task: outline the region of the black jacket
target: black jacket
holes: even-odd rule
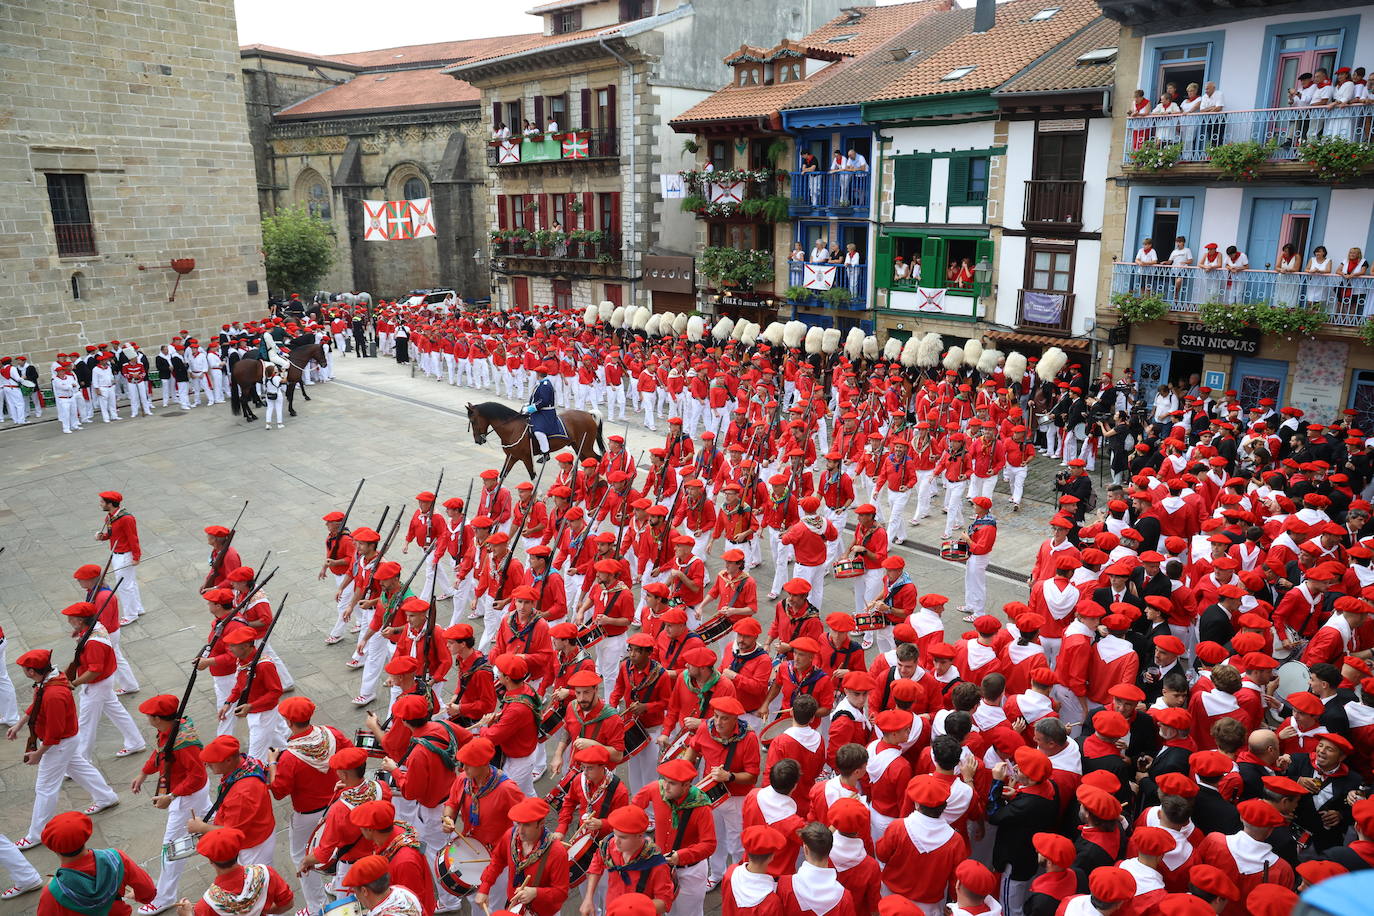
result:
[[[1021,792],[988,817],[988,822],[998,828],[993,848],[993,869],[1002,872],[1008,864],[1012,866],[1011,876],[1013,880],[1030,880],[1037,871],[1037,854],[1032,843],[1033,835],[1056,823],[1059,817],[1059,805],[1055,799]]]
[[[1344,844],[1344,834],[1353,824],[1351,808],[1346,799],[1349,792],[1359,787],[1361,781],[1358,775],[1346,768],[1346,772],[1323,782],[1323,788],[1314,795],[1305,795],[1300,798],[1295,818],[1296,823],[1312,833],[1311,848],[1318,850],[1325,850]],[[1315,778],[1317,774],[1310,754],[1292,754],[1292,761],[1285,775],[1290,779]],[[1327,827],[1321,823],[1320,814],[1324,811],[1337,811],[1341,819],[1335,827]]]
[[[1205,833],[1219,832],[1226,834],[1236,833],[1243,828],[1235,805],[1228,802],[1215,790],[1202,786],[1194,800],[1192,819],[1195,825]]]

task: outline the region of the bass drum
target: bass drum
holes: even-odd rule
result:
[[[773,720],[759,731],[759,738],[760,744],[765,746],[774,738],[782,734],[794,724],[790,709],[780,711]]]
[[[577,887],[583,882],[596,852],[596,835],[592,833],[584,833],[567,845],[567,855],[569,866],[569,887]]]
[[[634,722],[625,729],[624,735],[625,747],[624,759],[627,760],[643,750],[649,743],[649,735],[640,723]]]
[[[1299,661],[1293,660],[1284,663],[1277,668],[1276,677],[1278,684],[1275,694],[1279,699],[1286,701],[1289,696],[1309,689],[1308,666]]]
[[[479,888],[482,871],[491,863],[490,853],[481,844],[471,837],[462,836],[455,839],[436,855],[435,868],[440,884],[453,895],[463,897],[473,893]]]

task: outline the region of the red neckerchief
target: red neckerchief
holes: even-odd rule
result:
[[[1058,871],[1047,872],[1034,878],[1030,886],[1030,893],[1039,893],[1059,899],[1063,899],[1076,894],[1077,884],[1076,873],[1070,869],[1066,869]]]
[[[1115,744],[1111,743],[1094,733],[1085,739],[1081,755],[1086,759],[1093,759],[1109,757],[1120,757],[1121,753]]]
[[[1035,795],[1051,799],[1054,799],[1053,789],[1051,780],[1048,779],[1042,782],[1028,785],[1020,785],[1017,790],[1018,794],[1024,794]]]
[[[1162,744],[1167,747],[1174,747],[1184,749],[1190,752],[1197,752],[1197,745],[1191,737],[1185,735],[1184,737],[1166,740]]]
[[[1272,767],[1257,757],[1247,749],[1239,751],[1236,757],[1236,764],[1247,763],[1253,764],[1262,768],[1267,772],[1271,773],[1276,772]]]
[[[1104,830],[1092,827],[1084,826],[1079,828],[1082,838],[1087,841],[1099,846],[1111,857],[1115,859],[1120,851],[1120,844],[1121,834],[1115,830]]]

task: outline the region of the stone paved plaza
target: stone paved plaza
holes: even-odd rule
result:
[[[357,692],[358,673],[345,668],[349,642],[326,648],[322,641],[332,622],[332,586],[316,579],[322,553],[323,513],[344,508],[360,477],[368,478],[350,523],[375,525],[385,505],[410,517],[415,493],[433,487],[440,466],[446,469],[441,499],[467,493],[468,481],[499,460],[497,444],[474,445],[463,411],[465,402],[492,399],[489,393],[440,385],[386,359],[362,360],[340,357],[335,381],[309,388],[313,401],[295,400],[299,416],[270,432],[232,417],[227,404],[193,410],[159,409],[156,416],[97,425],[64,437],[48,410],[42,423],[0,432],[0,580],[9,667],[23,709],[31,690],[13,660],[30,648],[53,647],[55,663],[66,666],[72,646],[60,609],[81,597],[70,573],[82,563],[104,563],[107,553],[93,538],[101,523],[98,491],[119,489],[138,520],[144,558],[137,571],[147,615],[124,631],[123,646],[143,689],[123,701],[140,722],[136,703],[158,692],[181,693],[193,658],[204,642],[209,618],[197,594],[209,557],[202,529],[211,523],[230,525],[244,500],[251,501],[235,542],[246,563],[256,566],[269,548],[278,571],[268,590],[273,604],[290,592],[273,643],[296,679],[296,691],[319,704],[316,721],[335,725],[351,736],[363,716],[348,700]],[[101,728],[94,761],[121,795],[121,805],[96,817],[95,846],[119,846],[156,875],[164,815],[128,789],[145,755],[116,760],[119,733],[106,721]],[[1011,515],[999,486],[996,507],[1001,525],[993,566],[1016,574],[989,576],[988,608],[1025,597],[1029,567],[1049,513],[1050,462],[1042,460],[1032,475],[1022,513]],[[912,530],[917,542],[902,549],[919,589],[949,595],[951,609],[963,601],[962,567],[938,560],[939,516]],[[6,744],[0,754],[0,830],[14,840],[23,835],[29,820],[34,771],[21,763],[22,740]],[[213,735],[213,695],[209,677],[201,677],[189,710],[204,735]],[[182,881],[182,894],[197,898],[211,878],[209,865],[196,856]],[[275,866],[285,875],[292,874],[283,817],[290,803],[277,805],[280,830]],[[853,610],[850,587],[828,585],[823,611]],[[663,441],[633,422],[627,444],[634,454]],[[37,894],[0,905],[0,916],[34,912]],[[26,855],[42,872],[50,874],[57,860],[41,847]],[[83,808],[90,800],[69,782],[61,805]],[[967,628],[952,609],[946,619],[951,639]],[[419,554],[400,555],[400,536],[392,552],[409,573]],[[772,571],[767,562],[753,572],[765,591]],[[606,434],[624,431],[624,423],[606,423]],[[711,894],[707,911],[718,912],[718,895]],[[563,912],[575,913],[579,892]],[[518,468],[509,482],[512,486],[525,476]],[[772,607],[761,610],[766,628]]]

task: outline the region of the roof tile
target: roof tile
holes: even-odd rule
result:
[[[280,110],[273,116],[279,120],[292,120],[331,117],[367,111],[383,110],[448,108],[477,102],[480,97],[479,90],[467,83],[444,74],[439,68],[364,72],[346,83],[332,87]]]
[[[1117,46],[1122,26],[1115,22],[1104,18],[1099,18],[1040,59],[1006,82],[997,90],[997,94],[1042,92],[1062,90],[1107,88],[1115,84],[1115,63],[1110,60],[1104,63],[1080,64],[1078,58],[1089,51]]]

